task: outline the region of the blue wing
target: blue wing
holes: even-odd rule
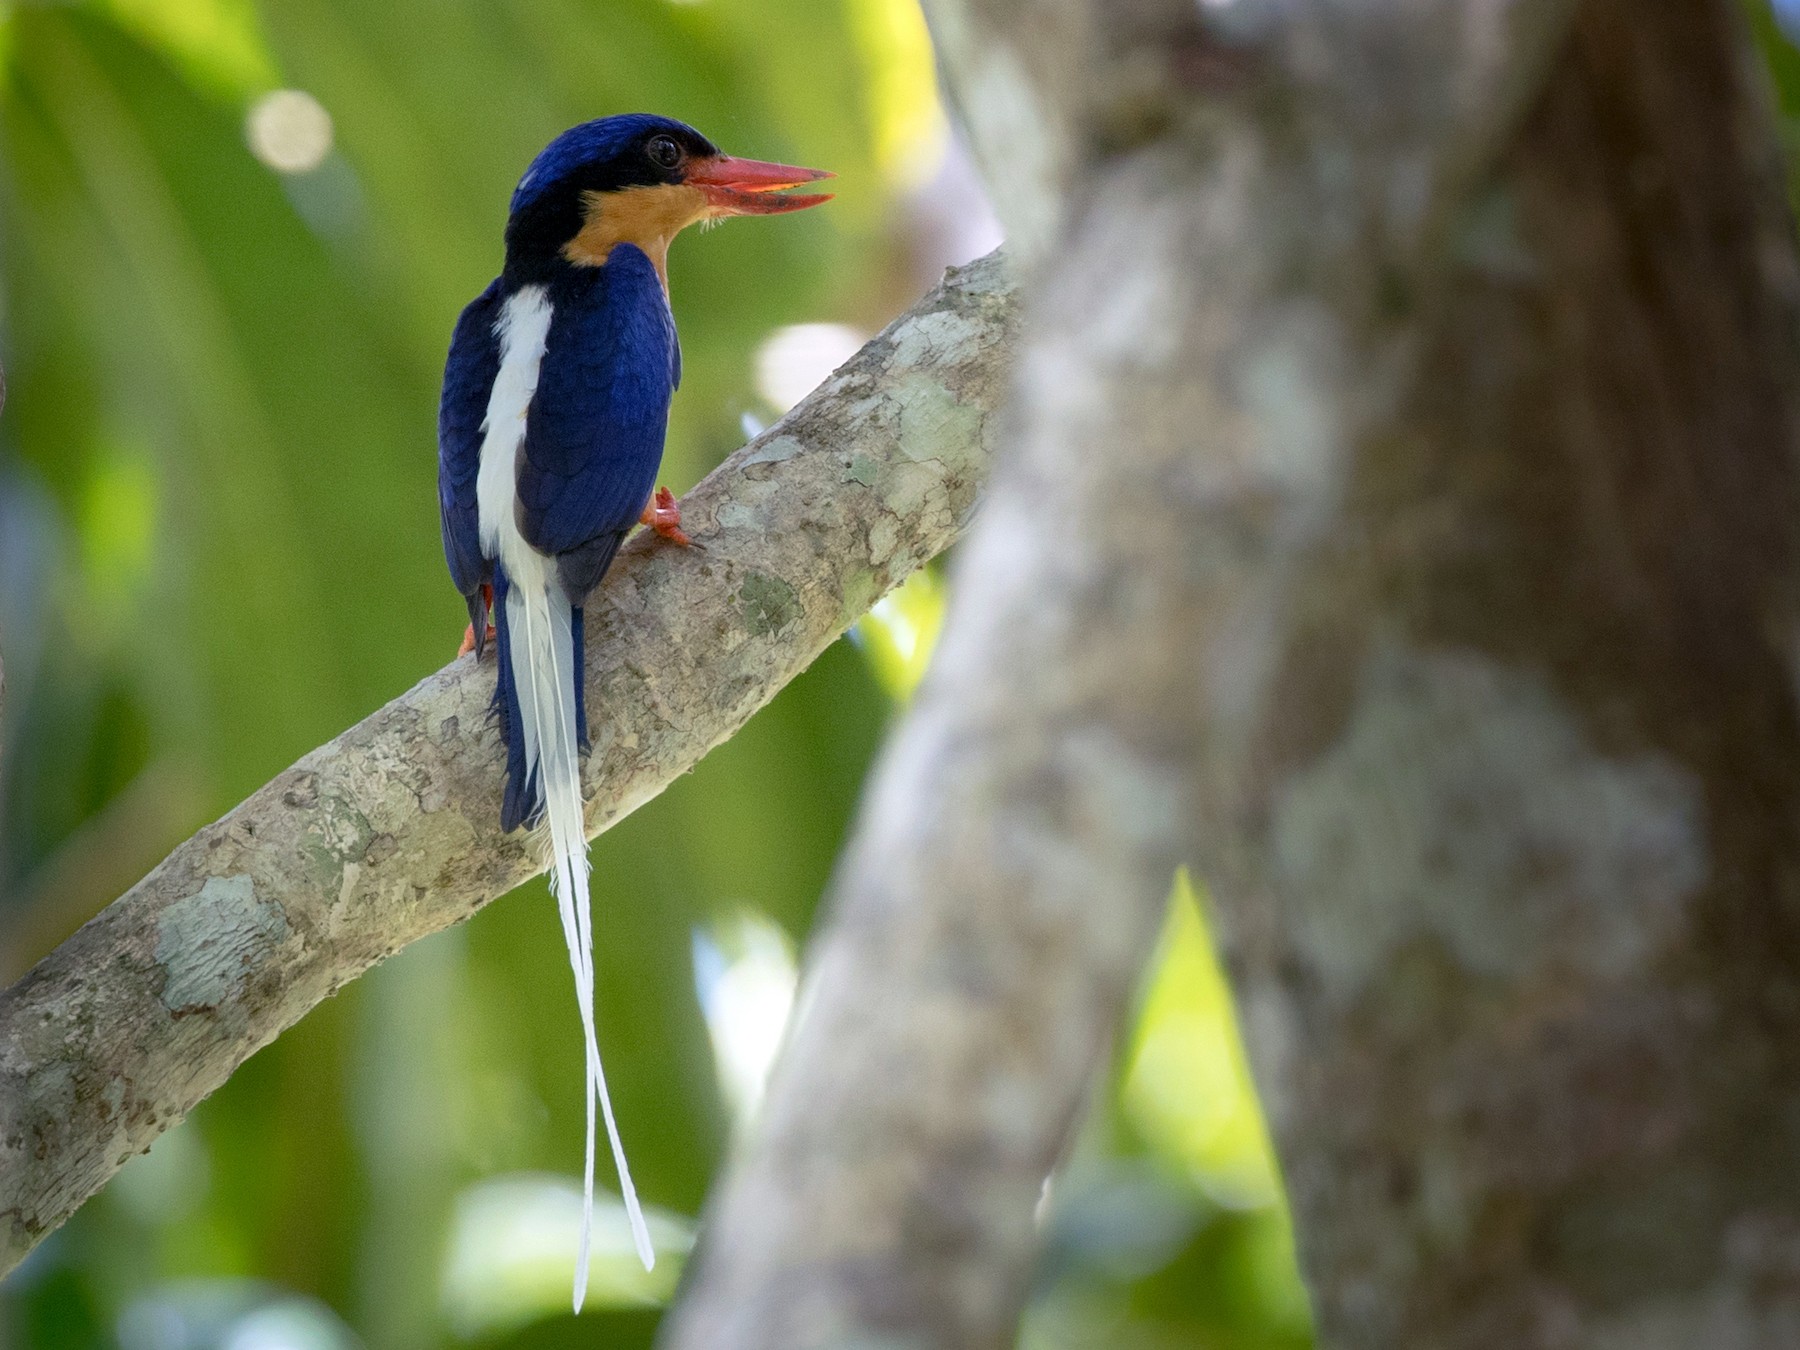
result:
[[[528,543],[543,553],[559,556],[566,582],[577,605],[604,571],[620,541],[635,524],[655,484],[663,449],[670,400],[679,375],[679,354],[666,297],[649,259],[633,246],[620,245],[604,267],[585,270],[552,286],[552,319],[517,474],[521,532]]]
[[[477,489],[484,419],[501,354],[494,326],[499,314],[499,283],[498,279],[462,311],[453,333],[445,370],[438,422],[440,514],[445,554],[454,583],[471,604],[473,614],[479,586],[489,578],[490,563],[482,557],[479,536]],[[485,615],[476,619],[478,641],[485,634]]]

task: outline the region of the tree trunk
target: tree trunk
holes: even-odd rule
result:
[[[1033,284],[1011,440],[960,568],[940,660],[876,778],[816,953],[813,998],[772,1084],[764,1130],[722,1201],[671,1343],[714,1350],[865,1344],[1003,1346],[1029,1278],[1037,1184],[1057,1156],[1152,926],[1159,863],[1186,852],[1213,886],[1252,1053],[1285,1161],[1323,1344],[1344,1347],[1761,1347],[1800,1341],[1800,728],[1798,724],[1793,253],[1767,110],[1731,0],[1648,7],[1619,0],[1403,0],[1195,5],[1189,0],[935,0],[927,5],[952,88]]]
[[[1732,4],[1586,0],[1551,80],[1503,165],[1460,222],[1451,282],[1436,313],[1420,318],[1420,362],[1393,417],[1363,440],[1338,511],[1296,580],[1288,639],[1246,735],[1245,776],[1215,809],[1250,826],[1247,839],[1205,849],[1253,1056],[1279,1141],[1324,1343],[1344,1347],[1768,1347],[1800,1344],[1800,733],[1794,703],[1800,642],[1793,244],[1760,76]]]

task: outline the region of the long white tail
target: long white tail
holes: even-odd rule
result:
[[[507,591],[506,605],[513,676],[525,745],[527,773],[536,768],[552,845],[551,889],[557,899],[587,1045],[587,1121],[583,1216],[573,1295],[574,1309],[579,1313],[586,1293],[592,1229],[595,1151],[595,1099],[604,1119],[637,1252],[647,1271],[654,1266],[654,1253],[616,1125],[599,1054],[593,1010],[594,988],[588,858],[584,828],[575,709],[572,610],[554,583],[524,581]]]

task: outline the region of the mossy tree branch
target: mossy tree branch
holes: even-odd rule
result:
[[[237,1066],[342,985],[411,942],[459,921],[541,869],[522,835],[498,831],[503,752],[487,715],[494,669],[461,659],[301,761],[177,849],[163,864],[0,995],[0,1274],[9,1269],[124,1164],[223,1082]],[[684,553],[643,539],[630,546],[588,608],[587,679],[593,749],[585,764],[589,834],[599,832],[651,798],[739,727],[891,587],[958,537],[984,480],[1012,337],[1013,291],[997,255],[953,274],[773,428],[736,453],[685,500],[684,524],[706,548]]]

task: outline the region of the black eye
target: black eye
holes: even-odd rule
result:
[[[646,147],[646,153],[653,163],[665,169],[671,169],[677,166],[682,158],[682,151],[673,139],[665,135],[659,135],[650,140]]]

